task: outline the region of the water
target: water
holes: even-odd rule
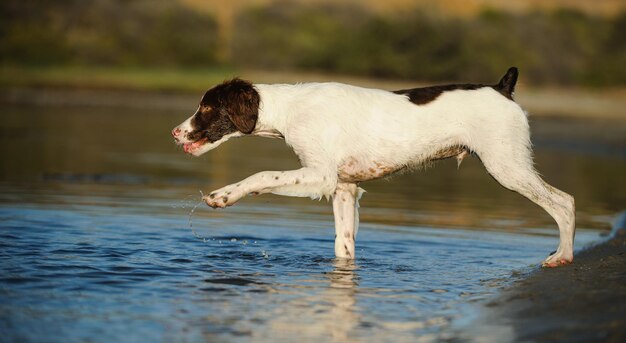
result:
[[[472,304],[494,294],[503,285],[534,268],[557,246],[557,231],[551,219],[532,203],[497,186],[475,158],[466,159],[458,171],[455,161],[443,162],[425,172],[362,184],[368,190],[361,202],[361,225],[357,239],[357,261],[334,260],[332,211],[330,203],[268,195],[247,198],[226,211],[197,207],[190,220],[190,213],[204,193],[262,170],[297,169],[297,158],[279,141],[252,137],[229,142],[202,158],[186,157],[169,139],[169,130],[187,115],[164,111],[79,108],[2,107],[0,128],[0,329],[3,341],[293,341],[433,341],[451,337],[454,323],[474,315]],[[612,215],[626,206],[624,173],[626,160],[623,124],[533,119],[538,168],[549,183],[577,196],[577,248],[598,240],[608,232]]]

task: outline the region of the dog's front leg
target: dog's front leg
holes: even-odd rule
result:
[[[338,183],[335,191],[333,195],[333,208],[335,223],[335,253],[337,258],[346,258],[351,259],[355,258],[355,240],[358,229],[359,222],[358,207],[358,201],[364,191],[354,183]]]
[[[237,183],[229,185],[212,192],[203,198],[207,205],[214,208],[222,208],[232,205],[248,194],[255,195],[266,193],[272,193],[281,195],[319,198],[332,195],[333,190],[336,182],[336,176],[329,173],[325,173],[321,170],[313,168],[301,168],[301,169],[290,171],[266,171],[255,174]]]

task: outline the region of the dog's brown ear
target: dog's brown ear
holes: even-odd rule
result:
[[[238,130],[244,134],[248,134],[252,133],[256,125],[258,118],[260,99],[258,92],[250,82],[236,78],[227,82],[227,89],[223,103],[224,108],[227,113],[229,118]]]

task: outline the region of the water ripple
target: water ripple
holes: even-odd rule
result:
[[[411,341],[416,335],[435,334],[449,325],[466,299],[479,299],[510,276],[510,270],[533,263],[554,245],[541,236],[505,234],[507,238],[488,232],[363,224],[359,233],[358,260],[348,261],[334,258],[332,221],[323,222],[313,215],[313,222],[286,220],[263,214],[245,223],[240,223],[236,216],[229,219],[231,226],[224,225],[224,218],[200,216],[193,221],[198,230],[210,229],[211,235],[202,240],[195,237],[187,225],[187,213],[158,216],[149,211],[143,214],[118,207],[114,216],[109,208],[85,207],[80,210],[0,207],[0,219],[9,224],[0,227],[0,329],[33,340],[41,340],[51,335],[69,340],[79,337],[92,337],[124,339],[123,331],[167,327],[179,338],[193,341],[204,334],[229,341],[238,337],[276,337],[276,332],[305,332],[312,337],[312,323],[319,329],[339,326],[343,336],[358,330],[358,340],[376,341],[392,332],[398,341]],[[39,329],[43,315],[63,330]],[[279,206],[275,211],[294,217],[299,209]],[[244,208],[238,215],[251,218],[257,214]],[[99,336],[105,326],[109,336]],[[156,335],[155,340],[166,340],[164,335]]]

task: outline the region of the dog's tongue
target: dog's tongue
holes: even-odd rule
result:
[[[186,143],[183,145],[183,149],[185,153],[192,153],[193,150],[195,150],[203,144],[199,141],[195,141],[197,142],[190,143]]]
[[[193,145],[193,143],[186,143],[183,145],[183,149],[185,153],[189,153],[192,149]]]

